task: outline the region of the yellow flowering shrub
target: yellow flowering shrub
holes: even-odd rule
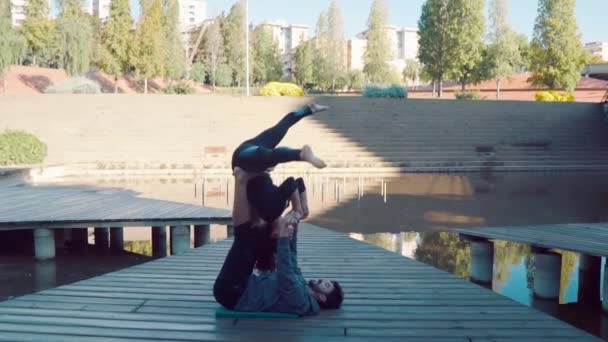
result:
[[[552,90],[548,91],[541,91],[537,92],[535,96],[537,101],[544,102],[573,102],[575,99],[573,93],[560,92]]]
[[[268,82],[260,91],[260,95],[265,96],[304,96],[304,90],[296,84],[284,82]]]

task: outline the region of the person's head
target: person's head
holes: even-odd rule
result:
[[[330,281],[322,279],[316,280],[309,280],[308,283],[309,292],[317,301],[322,309],[337,309],[341,306],[343,299],[343,292],[341,287],[338,282],[334,281]]]

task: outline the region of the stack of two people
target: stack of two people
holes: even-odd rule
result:
[[[313,103],[286,115],[277,124],[251,139],[245,141],[233,152],[232,163],[235,179],[235,191],[233,209],[234,240],[214,285],[214,295],[217,301],[227,309],[242,312],[268,312],[301,315],[315,315],[322,309],[339,309],[343,300],[343,292],[339,282],[320,279],[306,281],[298,267],[297,254],[297,241],[299,222],[309,216],[305,184],[302,178],[289,177],[279,186],[274,185],[268,171],[273,169],[277,164],[295,161],[305,161],[318,168],[323,168],[327,165],[316,156],[308,144],[300,149],[277,147],[290,128],[305,117],[327,110],[328,107]],[[291,209],[286,215],[282,214],[291,202]],[[255,269],[263,271],[256,273]]]

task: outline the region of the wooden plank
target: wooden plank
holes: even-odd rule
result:
[[[156,224],[170,225],[189,224],[230,223],[231,219],[229,211],[220,209],[202,207],[195,205],[151,199],[141,198],[129,191],[115,190],[110,191],[92,187],[74,186],[31,186],[27,185],[3,187],[3,196],[0,200],[0,230],[23,229],[34,227],[59,228],[78,226],[97,226],[101,227],[110,226],[150,226]]]
[[[608,224],[604,223],[599,223],[595,224],[575,224],[553,225],[523,226],[471,228],[467,229],[458,228],[450,230],[460,234],[497,240],[504,240],[530,244],[536,246],[545,248],[566,250],[594,256],[604,256],[608,255]]]
[[[68,285],[0,303],[0,336],[18,337],[21,333],[35,340],[42,336],[50,336],[49,341],[72,341],[78,338],[97,340],[169,340],[189,341],[286,340],[367,341],[371,340],[404,341],[436,340],[443,341],[464,341],[507,338],[526,341],[533,339],[550,341],[564,337],[579,341],[593,341],[597,339],[558,320],[447,273],[389,252],[310,225],[301,230],[299,250],[302,270],[312,276],[331,276],[340,280],[347,296],[341,310],[326,311],[317,316],[306,317],[290,322],[215,319],[214,311],[218,306],[212,294],[212,288],[216,275],[231,244],[229,240],[191,250],[183,255],[173,256]]]

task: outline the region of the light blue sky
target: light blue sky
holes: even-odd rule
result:
[[[330,0],[249,0],[250,14],[250,20],[255,23],[265,20],[283,19],[290,23],[296,23],[309,25],[312,35],[319,13],[329,6]],[[584,41],[608,41],[608,0],[577,0],[576,10],[577,22]],[[372,0],[338,0],[343,13],[347,37],[351,37],[365,28]],[[412,27],[416,27],[422,5],[425,0],[387,0],[390,12],[390,22],[394,25]],[[537,0],[510,0],[510,17],[513,28],[518,32],[531,35],[537,11]],[[208,0],[209,15],[216,15],[224,11],[228,11],[234,0]]]
[[[319,13],[329,6],[330,0],[249,0],[250,14],[250,21],[255,24],[265,20],[284,20],[289,23],[310,25],[310,34],[314,34],[314,29]],[[577,0],[576,13],[578,26],[584,42],[595,41],[608,41],[608,0]],[[338,0],[344,17],[346,36],[351,37],[365,28],[372,0]],[[509,0],[511,23],[515,31],[526,34],[530,36],[533,30],[534,22],[537,12],[537,0]],[[425,0],[387,0],[390,12],[390,23],[397,26],[416,27],[422,5]],[[208,16],[216,16],[223,11],[227,13],[235,0],[208,0]],[[134,17],[139,15],[139,0],[131,0]]]

